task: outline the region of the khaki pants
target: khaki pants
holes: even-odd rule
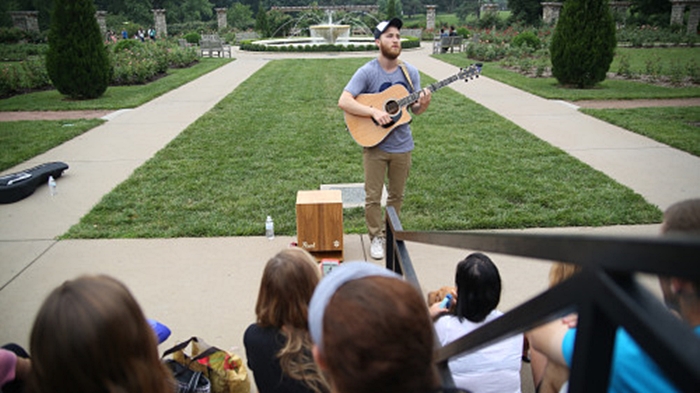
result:
[[[388,178],[387,192],[388,190],[387,206],[393,206],[398,214],[400,211],[404,196],[405,187],[411,165],[411,152],[403,153],[387,153],[376,147],[364,148],[363,160],[365,175],[365,191],[366,195],[365,208],[366,225],[371,239],[378,236],[384,237],[385,224],[382,218],[381,199],[385,178]]]

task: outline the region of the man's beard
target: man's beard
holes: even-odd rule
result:
[[[394,50],[391,46],[392,45],[384,46],[380,41],[380,50],[383,56],[389,59],[390,60],[395,60],[400,54],[402,49],[399,45],[398,51]]]

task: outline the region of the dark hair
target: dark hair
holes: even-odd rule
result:
[[[457,301],[455,312],[460,319],[465,318],[473,322],[482,322],[490,312],[494,310],[500,301],[501,285],[501,279],[498,269],[488,256],[481,253],[473,253],[468,256],[462,261],[458,263],[456,271]]]
[[[323,321],[323,339],[324,357],[336,392],[391,393],[419,393],[432,391],[439,385],[433,361],[434,340],[432,326],[427,307],[419,291],[409,283],[395,278],[373,276],[351,281],[341,286],[328,303]]]
[[[32,358],[30,392],[73,392],[77,393],[108,392],[160,393],[173,392],[175,385],[171,374],[160,361],[155,335],[145,318],[140,307],[125,285],[110,276],[84,276],[64,283],[52,291],[41,307],[35,320],[30,339],[30,351]]]

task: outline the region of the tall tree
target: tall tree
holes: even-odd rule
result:
[[[48,37],[49,45],[46,55],[46,66],[48,74],[53,84],[60,93],[75,99],[90,99],[100,97],[106,90],[110,79],[111,67],[109,59],[95,15],[95,8],[92,0],[55,0]]]
[[[530,25],[539,25],[541,22],[542,8],[540,0],[507,0],[508,7],[511,11],[511,18],[515,21]]]
[[[581,88],[588,88],[604,80],[612,62],[616,45],[616,30],[614,20],[607,0],[567,0],[564,4],[552,38],[551,51],[552,73],[561,85],[571,85]]]

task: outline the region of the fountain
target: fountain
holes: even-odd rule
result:
[[[350,36],[350,25],[333,24],[332,17],[333,10],[325,10],[328,20],[327,24],[313,25],[309,26],[311,38],[317,40],[322,39],[322,42],[328,44],[335,44],[339,41],[347,41]]]
[[[319,46],[323,45],[346,46],[352,45],[359,50],[369,50],[374,49],[374,39],[372,35],[372,30],[359,20],[351,22],[359,27],[358,28],[366,34],[362,36],[355,36],[351,35],[352,24],[342,24],[344,18],[339,21],[333,21],[333,10],[325,9],[326,22],[308,26],[309,36],[304,37],[299,34],[304,30],[296,27],[296,23],[291,30],[292,34],[285,38],[277,38],[258,40],[253,42],[254,45],[262,45],[267,48]],[[298,23],[303,21],[307,16],[305,15],[295,21]],[[322,22],[321,18],[315,16],[317,21]]]

